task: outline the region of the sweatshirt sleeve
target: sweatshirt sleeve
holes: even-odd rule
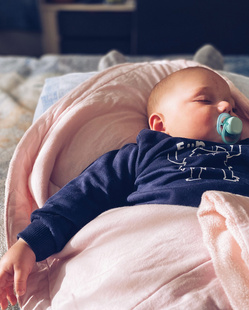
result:
[[[118,151],[112,151],[102,156],[88,167],[83,173],[67,184],[57,193],[48,199],[43,207],[33,212],[31,216],[31,223],[23,231],[18,234],[18,238],[21,238],[27,242],[36,255],[36,260],[41,261],[63,249],[66,244],[81,228],[103,212],[109,209],[122,206],[127,205],[127,196],[133,191],[135,178],[137,151],[137,144],[129,144]]]

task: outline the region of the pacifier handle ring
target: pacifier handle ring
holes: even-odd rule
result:
[[[222,132],[220,127],[223,126],[225,120],[229,117],[230,117],[230,114],[226,113],[223,113],[219,115],[217,122],[217,131],[221,136],[222,134]],[[222,120],[223,116],[224,118],[222,122]]]

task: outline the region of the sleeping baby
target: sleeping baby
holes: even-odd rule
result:
[[[157,84],[152,91],[148,103],[148,117],[150,129],[142,129],[137,138],[137,143],[126,145],[119,150],[115,150],[103,155],[57,193],[48,199],[43,208],[33,211],[31,218],[31,223],[18,236],[18,240],[3,257],[0,262],[0,305],[4,310],[8,305],[8,300],[13,304],[17,303],[13,288],[19,296],[25,295],[27,279],[33,268],[35,261],[40,261],[60,251],[73,236],[85,225],[103,212],[112,208],[130,205],[147,204],[171,204],[198,207],[203,193],[208,190],[220,190],[242,195],[249,196],[249,182],[248,178],[249,170],[249,124],[237,110],[228,85],[222,77],[207,68],[192,67],[180,70],[170,75]]]

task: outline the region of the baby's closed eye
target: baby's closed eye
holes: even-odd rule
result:
[[[194,99],[194,101],[208,104],[212,103],[212,102],[211,98],[204,96],[198,96],[198,97]]]

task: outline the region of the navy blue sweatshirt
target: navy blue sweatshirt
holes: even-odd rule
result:
[[[71,238],[85,225],[106,210],[117,207],[141,204],[176,204],[198,207],[203,193],[207,190],[219,190],[249,196],[249,139],[242,141],[240,145],[227,145],[181,138],[173,138],[164,133],[144,129],[139,133],[136,144],[129,144],[118,150],[112,151],[102,156],[88,167],[83,173],[63,187],[60,191],[51,197],[42,208],[33,212],[31,218],[31,224],[18,235],[28,243],[36,255],[37,262],[55,253],[60,251]]]

